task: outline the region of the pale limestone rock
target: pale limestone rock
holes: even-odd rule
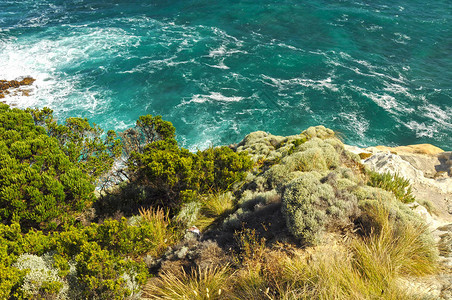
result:
[[[442,149],[430,144],[414,144],[416,145],[400,146],[396,147],[378,146],[374,147],[382,151],[388,151],[397,154],[408,153],[413,154],[434,155],[444,152]]]
[[[413,184],[423,178],[423,173],[415,168],[408,162],[403,159],[398,155],[387,152],[381,152],[375,154],[369,158],[364,161],[364,164],[368,165],[371,169],[375,171],[380,173],[384,173],[388,172],[392,174],[397,174],[402,177],[409,180]]]

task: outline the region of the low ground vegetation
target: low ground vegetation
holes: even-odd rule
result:
[[[120,134],[103,131],[85,119],[70,118],[60,125],[53,119],[51,109],[19,111],[0,104],[0,298],[9,299],[253,299],[417,299],[415,295],[397,285],[397,279],[406,276],[420,276],[436,272],[437,252],[425,226],[404,204],[413,200],[408,183],[397,176],[371,172],[362,166],[358,157],[346,151],[334,132],[322,126],[312,127],[298,135],[279,137],[260,132],[251,134],[235,147],[216,147],[194,153],[178,146],[173,125],[158,116],[141,116],[135,127]],[[187,234],[186,229],[195,224],[205,233],[201,236]]]

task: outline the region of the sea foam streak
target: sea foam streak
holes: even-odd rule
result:
[[[214,101],[225,102],[236,102],[240,101],[244,99],[243,97],[233,96],[228,97],[221,94],[221,93],[216,92],[212,92],[208,95],[203,95],[199,94],[193,95],[193,97],[188,101],[181,104],[198,103],[202,103]]]

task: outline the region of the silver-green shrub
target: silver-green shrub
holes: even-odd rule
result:
[[[247,182],[243,187],[238,198],[239,209],[224,221],[224,226],[238,228],[243,220],[251,213],[260,207],[270,203],[269,199],[282,199],[282,210],[289,231],[297,238],[307,244],[315,244],[322,240],[323,231],[340,231],[352,225],[371,230],[378,229],[380,221],[371,213],[381,202],[387,208],[396,228],[406,223],[417,224],[421,221],[410,209],[395,200],[394,195],[379,188],[373,188],[365,185],[367,170],[360,162],[360,157],[346,150],[333,131],[322,126],[309,128],[298,135],[279,137],[263,132],[256,132],[249,135],[237,146],[237,151],[247,151],[253,156],[253,160],[259,163],[260,168],[247,178]]]
[[[286,223],[290,232],[297,238],[307,244],[315,244],[321,241],[322,234],[325,230],[338,228],[348,225],[359,215],[358,202],[357,197],[351,193],[348,189],[339,189],[337,183],[339,179],[337,174],[333,172],[324,178],[321,173],[314,171],[305,173],[287,184],[282,197],[283,204],[282,211],[286,218]]]
[[[230,215],[224,220],[222,225],[223,229],[227,230],[236,229],[240,229],[244,220],[251,212],[251,211],[245,208],[239,207],[235,212]]]
[[[273,189],[278,189],[276,190],[281,191],[286,184],[292,180],[302,175],[302,172],[292,170],[284,164],[280,164],[272,166],[263,176],[263,177],[267,179],[268,186]]]
[[[327,170],[338,167],[340,163],[340,155],[343,149],[342,143],[336,139],[332,139],[322,140],[318,138],[312,138],[312,139],[302,144],[296,149],[294,154],[286,158],[287,162],[286,164],[290,165],[294,164],[295,170],[305,171],[318,170]]]
[[[267,205],[273,203],[279,202],[280,196],[276,190],[271,190],[263,192],[257,192],[259,191],[254,192],[250,190],[246,190],[242,195],[238,203],[240,207],[250,210],[254,210],[255,206],[260,206]]]
[[[30,254],[21,254],[13,266],[20,270],[27,270],[27,273],[24,278],[20,289],[23,294],[24,298],[30,299],[31,298],[47,298],[51,297],[53,299],[68,299],[69,284],[58,275],[58,270],[53,265],[54,261],[52,255],[48,254],[44,254],[43,256],[39,256]]]
[[[136,280],[137,273],[132,270],[128,272],[126,272],[121,276],[120,277],[124,280],[125,286],[127,290],[131,291],[131,295],[127,296],[126,299],[130,300],[141,299],[141,297],[142,293],[140,284],[139,284],[137,278]]]
[[[192,201],[183,205],[181,209],[176,218],[178,222],[182,223],[183,225],[188,226],[194,225],[194,224],[197,220],[199,216],[202,205],[201,203],[196,201]]]
[[[353,192],[357,197],[359,201],[359,209],[364,212],[360,218],[360,222],[365,228],[363,229],[372,228],[379,229],[379,220],[375,218],[372,212],[382,205],[389,213],[389,218],[394,221],[395,230],[397,231],[399,226],[405,226],[406,224],[419,225],[423,223],[420,217],[411,211],[411,209],[406,205],[396,200],[395,196],[392,193],[379,188],[368,186],[360,186],[353,190]]]
[[[320,126],[310,127],[301,133],[307,136],[309,138],[317,137],[318,138],[324,139],[331,138],[335,136],[335,132],[332,130],[321,125]]]

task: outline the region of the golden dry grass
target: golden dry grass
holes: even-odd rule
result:
[[[190,300],[221,299],[228,299],[227,292],[228,287],[227,283],[228,279],[231,274],[227,265],[221,268],[209,267],[202,269],[199,268],[194,270],[189,274],[182,270],[182,276],[177,276],[170,272],[163,273],[158,279],[154,281],[152,285],[148,285],[147,288],[145,297],[149,299],[158,299],[177,300],[186,299]]]
[[[175,228],[172,223],[169,216],[169,211],[165,212],[163,208],[157,208],[153,208],[145,209],[141,208],[139,211],[142,221],[146,223],[146,228],[152,233],[152,237],[149,241],[152,245],[154,250],[149,254],[156,256],[161,255],[169,246],[175,243],[180,239],[181,235]]]

